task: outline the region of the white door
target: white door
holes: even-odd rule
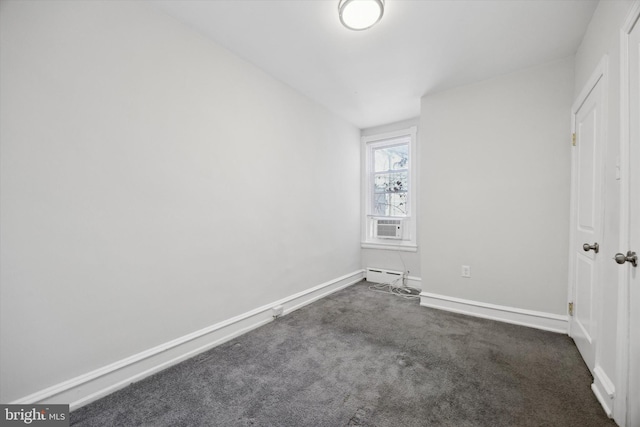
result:
[[[602,256],[599,245],[602,237],[602,204],[601,189],[602,183],[603,123],[603,73],[596,73],[573,107],[574,143],[572,155],[572,204],[571,233],[572,237],[571,252],[571,293],[570,298],[572,314],[570,318],[570,333],[587,365],[592,372],[595,367],[596,339],[600,315],[598,302],[600,298],[598,275],[598,264]]]
[[[621,254],[627,256],[627,250],[640,254],[640,22],[636,21],[628,35],[628,74],[629,98],[628,117],[626,121],[629,125],[629,157],[627,166],[628,170],[628,241],[628,246],[621,248]],[[628,373],[627,418],[626,426],[640,426],[640,266],[634,267],[630,259],[620,266],[623,276],[628,295],[628,311],[629,315],[628,330]],[[635,11],[635,20],[640,16],[640,7],[636,6]],[[623,195],[623,210],[625,204]]]

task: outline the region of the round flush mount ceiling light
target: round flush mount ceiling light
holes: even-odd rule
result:
[[[384,0],[339,0],[339,17],[343,25],[349,29],[357,31],[368,29],[377,23],[382,18],[384,11]]]

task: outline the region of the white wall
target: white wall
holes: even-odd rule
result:
[[[420,279],[420,248],[419,246],[417,252],[396,251],[380,249],[362,249],[362,262],[363,268],[371,267],[399,271],[409,271],[409,276],[416,279]],[[369,136],[407,129],[414,126],[419,127],[420,117],[410,119],[371,128],[361,129],[361,136]],[[419,286],[420,282],[416,280],[412,280],[409,284],[411,286]],[[420,151],[419,142],[420,129],[418,129],[418,144],[417,144],[418,156]]]
[[[30,2],[2,1],[0,11],[1,265],[1,402],[8,402],[244,312],[361,268],[359,241],[359,130],[169,17],[142,2],[64,1]]]
[[[610,380],[616,385],[616,354],[617,314],[618,310],[617,297],[618,275],[622,270],[612,259],[615,253],[628,250],[619,246],[620,193],[619,188],[620,181],[616,180],[616,160],[619,155],[620,133],[620,31],[633,1],[601,1],[595,11],[589,26],[575,57],[575,75],[574,98],[578,95],[604,55],[608,55],[608,94],[604,184],[605,188],[604,211],[604,234],[600,252],[604,255],[600,260],[600,283],[603,288],[602,299],[602,326],[596,339],[597,345],[597,363]],[[621,414],[616,412],[619,407],[614,406],[614,415],[617,420],[621,419]]]
[[[421,160],[420,205],[420,233],[422,288],[427,292],[480,302],[562,315],[566,314],[567,292],[570,185],[570,111],[573,93],[573,57],[444,92],[423,96],[420,129]],[[471,266],[471,278],[461,278],[462,264]]]

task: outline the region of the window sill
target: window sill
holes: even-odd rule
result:
[[[416,252],[418,248],[416,244],[412,242],[396,242],[392,243],[370,242],[361,242],[361,248],[366,249],[372,249],[391,250],[395,251]]]

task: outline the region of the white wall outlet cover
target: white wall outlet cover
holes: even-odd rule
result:
[[[277,317],[282,316],[283,312],[283,306],[281,305],[279,305],[272,308],[272,313],[273,317]]]

